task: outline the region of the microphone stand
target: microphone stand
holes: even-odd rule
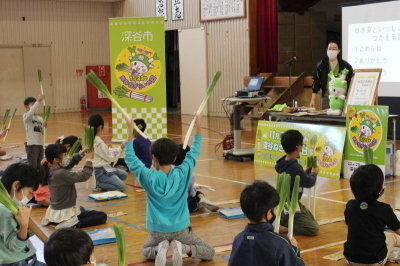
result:
[[[294,107],[293,105],[292,92],[292,88],[291,75],[292,67],[295,63],[298,60],[293,60],[289,62],[288,61],[289,71],[289,90],[290,94],[289,99],[289,105],[290,107]]]

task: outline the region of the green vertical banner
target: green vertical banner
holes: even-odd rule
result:
[[[350,178],[354,170],[359,166],[365,164],[364,157],[364,148],[371,148],[373,151],[373,163],[379,166],[385,174],[386,148],[387,141],[388,113],[388,106],[351,105],[347,107],[346,122],[347,134],[345,143],[344,162],[343,172],[345,178]]]
[[[340,175],[342,162],[344,141],[346,131],[345,127],[326,126],[309,124],[276,122],[266,121],[259,121],[256,135],[254,157],[254,163],[260,165],[274,167],[278,159],[285,155],[285,153],[281,145],[281,134],[286,131],[291,129],[300,131],[304,137],[303,144],[303,149],[299,161],[302,166],[306,168],[306,161],[308,156],[316,156],[319,169],[319,176],[339,179]]]
[[[147,124],[145,134],[151,139],[156,139],[167,136],[166,91],[165,64],[165,45],[164,18],[160,17],[154,18],[109,18],[110,54],[111,88],[113,96],[121,106],[129,114],[135,119],[140,118],[144,119]],[[113,105],[112,114],[113,140],[122,140],[126,138],[127,132],[123,115]]]

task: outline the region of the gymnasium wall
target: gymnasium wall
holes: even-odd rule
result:
[[[249,53],[248,30],[248,22],[247,18],[216,21],[201,23],[200,18],[199,1],[184,1],[184,20],[176,21],[171,21],[171,11],[167,8],[168,16],[168,20],[165,24],[165,29],[168,30],[205,26],[207,33],[207,73],[209,81],[217,70],[222,71],[222,75],[209,101],[209,107],[208,114],[212,116],[225,116],[220,99],[233,95],[236,90],[243,89],[243,78],[249,74]],[[149,17],[155,15],[155,1],[143,0],[127,0],[122,2],[113,3],[114,13],[115,17]]]
[[[39,45],[51,47],[52,84],[55,112],[67,112],[79,110],[79,99],[82,95],[86,95],[86,86],[85,77],[76,77],[76,69],[85,69],[85,65],[109,65],[108,18],[113,16],[112,3],[90,2],[74,2],[35,0],[1,0],[0,5],[0,47],[17,47]],[[37,95],[28,95],[36,97],[40,93],[39,86]],[[23,79],[23,73],[14,73],[20,75]]]

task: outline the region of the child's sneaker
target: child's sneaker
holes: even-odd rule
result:
[[[169,246],[169,242],[168,240],[164,240],[158,244],[158,250],[155,261],[155,266],[165,266],[166,264],[166,257]]]
[[[91,189],[93,190],[91,191],[96,192],[100,192],[103,190],[99,187],[96,187]]]
[[[219,209],[219,207],[206,198],[204,197],[202,197],[199,202],[198,205],[199,208],[206,208],[208,209],[212,212],[217,212]]]
[[[173,258],[172,258],[174,266],[182,266],[182,243],[176,240],[172,240],[174,241],[171,241],[171,245],[173,253]]]
[[[55,228],[55,229],[68,228],[72,227],[78,223],[79,221],[79,219],[75,216],[70,219],[62,222],[58,224]]]

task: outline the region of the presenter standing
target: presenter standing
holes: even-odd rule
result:
[[[328,45],[327,50],[327,57],[318,62],[315,69],[313,73],[312,98],[311,97],[310,107],[315,107],[315,99],[318,92],[322,89],[322,108],[320,109],[325,109],[329,108],[329,90],[328,88],[330,79],[328,75],[331,70],[335,76],[339,76],[344,68],[350,70],[346,77],[347,85],[350,86],[350,82],[353,75],[353,69],[351,65],[347,62],[341,59],[339,55],[341,51],[338,42],[334,41],[330,41]]]

